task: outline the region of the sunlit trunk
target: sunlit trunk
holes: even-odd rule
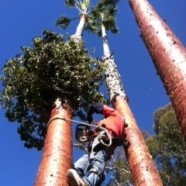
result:
[[[71,122],[69,122],[72,116],[72,112],[70,107],[69,106],[64,108],[61,106],[57,106],[59,107],[55,107],[51,112],[51,115],[49,120],[47,132],[43,149],[41,162],[38,170],[37,177],[35,182],[35,186],[66,186],[68,185],[67,180],[67,172],[70,167],[71,167],[72,163],[72,151],[71,126]],[[67,119],[68,121],[66,121],[63,119]]]
[[[76,29],[75,35],[74,33],[71,37],[74,41],[78,42],[82,41],[83,32],[86,21],[86,14],[81,14],[79,23]]]
[[[111,55],[108,43],[106,32],[104,25],[102,23],[102,31],[103,49],[103,53],[104,55],[103,60],[106,66],[105,70],[106,80],[107,89],[110,97],[110,100],[113,100],[114,96],[118,94],[124,97],[126,97],[126,96],[123,85],[121,81],[121,78],[114,60],[113,56],[111,56]]]
[[[186,78],[186,50],[178,39],[173,33],[167,25],[159,16],[148,2],[147,0],[128,0],[134,13],[137,22],[140,29],[142,38],[153,60],[154,64],[167,92],[168,96],[169,96],[181,127],[183,135],[186,139]]]
[[[124,97],[120,97],[118,96],[113,104],[116,110],[118,110],[125,118],[126,122],[128,125],[125,130],[126,130],[126,141],[130,143],[125,147],[125,151],[129,165],[129,166],[131,173],[132,178],[135,186],[161,186],[163,185],[160,177],[155,166],[147,146],[144,140],[143,136],[138,127],[134,117],[125,98]]]
[[[35,186],[68,186],[67,175],[67,171],[71,168],[72,164],[72,136],[71,122],[69,122],[69,119],[72,119],[72,112],[70,107],[68,105],[68,109],[61,107],[63,106],[59,106],[51,111],[51,116],[49,122],[50,123],[48,127],[44,145],[42,159],[39,168],[36,181]],[[86,22],[86,15],[82,14],[78,25],[75,34],[70,37],[77,43],[81,43],[82,41],[83,30]],[[67,119],[68,121],[63,120],[63,118]]]
[[[110,100],[113,102],[113,106],[124,116],[125,120],[128,125],[129,126],[125,128],[126,132],[126,136],[125,140],[128,142],[128,146],[125,146],[125,151],[129,165],[130,170],[133,181],[135,186],[162,186],[162,182],[154,164],[152,158],[150,154],[147,146],[143,138],[143,136],[139,129],[132,113],[129,107],[123,85],[122,84],[120,76],[115,63],[114,58],[110,56],[109,48],[106,36],[105,28],[102,24],[103,47],[104,55],[104,59],[106,66],[105,72],[106,76],[106,81],[107,87],[109,91],[110,96]]]

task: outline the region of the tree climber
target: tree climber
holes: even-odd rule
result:
[[[104,170],[106,161],[110,159],[111,155],[113,154],[116,147],[124,144],[125,133],[125,129],[126,125],[123,117],[120,113],[112,108],[107,106],[100,103],[95,103],[91,105],[87,114],[87,120],[90,124],[93,120],[92,114],[97,113],[101,114],[105,117],[97,123],[97,127],[93,131],[87,132],[87,136],[89,140],[88,154],[83,155],[79,160],[74,163],[73,169],[69,169],[68,174],[68,180],[70,186],[98,186],[103,182],[104,178]]]

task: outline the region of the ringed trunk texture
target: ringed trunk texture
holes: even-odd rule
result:
[[[63,118],[67,119],[71,119],[72,115],[71,110],[67,110],[61,107],[62,108],[55,108],[52,110],[50,118],[44,146],[43,151],[41,162],[38,171],[37,177],[35,182],[35,186],[66,186],[68,185],[67,176],[67,172],[70,167],[71,167],[72,163],[72,157],[71,159],[72,153],[71,126],[71,122],[63,120]]]
[[[151,156],[142,134],[137,126],[136,122],[127,102],[127,98],[124,89],[124,87],[121,81],[120,75],[117,69],[114,59],[110,54],[109,46],[106,35],[106,31],[104,25],[102,25],[103,48],[104,56],[104,62],[107,68],[105,69],[106,81],[107,88],[109,93],[111,102],[113,102],[114,108],[120,112],[124,116],[125,120],[128,125],[129,126],[125,128],[126,134],[123,134],[125,140],[130,144],[124,148],[129,165],[130,170],[133,181],[135,186],[161,186],[163,185],[159,175],[157,171]]]
[[[163,186],[161,179],[158,173],[151,156],[147,146],[141,133],[137,125],[134,117],[125,98],[121,96],[117,96],[115,101],[113,103],[114,106],[116,110],[117,110],[124,116],[125,120],[128,125],[125,129],[126,135],[125,139],[128,144],[125,148],[124,148],[129,165],[130,170],[134,185],[137,186]]]
[[[182,44],[167,25],[160,17],[149,3],[147,0],[129,0],[130,5],[134,13],[136,21],[140,29],[142,38],[153,60],[153,62],[162,81],[168,95],[171,101],[181,128],[183,136],[186,140],[186,78],[186,51]]]
[[[106,68],[105,67],[105,72],[104,72],[106,76],[106,83],[108,94],[110,98],[111,102],[117,94],[121,96],[126,97],[126,96],[123,84],[122,85],[121,77],[117,69],[117,66],[114,60],[114,57],[112,56],[111,55],[109,46],[107,38],[105,26],[102,23],[101,28],[102,33],[103,51],[104,55],[103,60],[105,64]]]

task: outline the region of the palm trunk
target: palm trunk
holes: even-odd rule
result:
[[[102,23],[102,31],[103,45],[103,49],[104,57],[103,59],[105,64],[107,68],[105,70],[106,80],[107,88],[110,98],[110,100],[114,100],[113,99],[117,94],[122,96],[125,97],[127,97],[126,96],[123,85],[122,84],[120,75],[118,71],[117,72],[117,67],[114,61],[114,59],[111,55],[107,39],[106,31],[104,26]]]
[[[178,39],[166,24],[158,15],[153,8],[148,2],[147,0],[128,0],[134,13],[136,20],[141,31],[142,38],[153,60],[153,62],[168,94],[172,103],[184,136],[186,139],[186,118],[185,120],[186,112],[186,50]]]
[[[42,159],[38,171],[37,177],[35,182],[35,186],[68,186],[67,173],[68,169],[70,169],[72,165],[72,142],[71,135],[72,131],[71,127],[71,123],[61,119],[66,118],[67,120],[72,118],[71,108],[66,110],[58,105],[59,108],[54,108],[51,112],[51,116],[49,120],[50,123],[48,127],[44,145]],[[83,30],[86,22],[86,15],[82,14],[78,25],[75,34],[71,36],[72,40],[80,44],[82,41]]]
[[[78,26],[77,26],[75,34],[70,37],[73,39],[76,43],[77,41],[77,43],[82,41],[83,32],[86,21],[86,14],[81,14],[80,20]]]
[[[37,177],[35,182],[35,186],[64,186],[68,185],[67,180],[67,172],[70,167],[71,167],[72,163],[72,157],[71,159],[72,154],[71,125],[71,123],[64,120],[65,119],[71,119],[72,115],[71,109],[70,107],[66,108],[61,107],[63,106],[59,106],[54,108],[51,112],[50,120],[49,121],[48,125],[47,134],[45,140],[43,151],[41,162],[39,167]]]
[[[103,46],[104,54],[104,59],[107,67],[105,71],[106,77],[106,82],[110,95],[110,100],[113,102],[113,106],[124,116],[125,120],[128,125],[129,126],[125,128],[126,132],[126,136],[125,140],[130,144],[124,149],[128,160],[130,170],[134,185],[139,186],[161,186],[163,185],[155,166],[152,159],[147,146],[139,129],[137,125],[133,115],[128,105],[126,95],[124,91],[124,88],[121,82],[119,73],[117,70],[114,60],[110,55],[108,43],[106,37],[105,27],[102,25]]]

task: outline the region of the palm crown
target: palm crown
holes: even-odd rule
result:
[[[46,125],[52,105],[56,98],[61,98],[64,100],[68,100],[75,113],[80,108],[85,106],[93,101],[99,100],[103,98],[101,92],[99,92],[99,87],[102,81],[103,75],[102,70],[102,66],[98,60],[91,57],[83,46],[72,41],[65,41],[61,35],[46,31],[45,30],[42,37],[38,37],[33,40],[33,47],[23,47],[21,53],[7,62],[3,69],[3,73],[1,79],[3,86],[1,98],[2,100],[2,104],[6,109],[6,117],[11,121],[15,121],[20,123],[18,130],[23,141],[26,141],[26,147],[35,147],[39,149],[42,147],[46,129]]]
[[[116,25],[115,18],[117,10],[116,6],[118,1],[119,0],[100,0],[89,12],[88,10],[90,7],[90,1],[88,0],[81,1],[77,0],[65,0],[65,5],[69,7],[75,7],[79,10],[80,14],[82,14],[86,15],[87,19],[86,20],[85,30],[89,31],[98,35],[101,36],[101,24],[105,24],[104,25],[107,31],[111,31],[113,33],[117,33],[118,30]],[[73,19],[63,16],[61,16],[57,21],[57,25],[64,29],[68,26]]]

